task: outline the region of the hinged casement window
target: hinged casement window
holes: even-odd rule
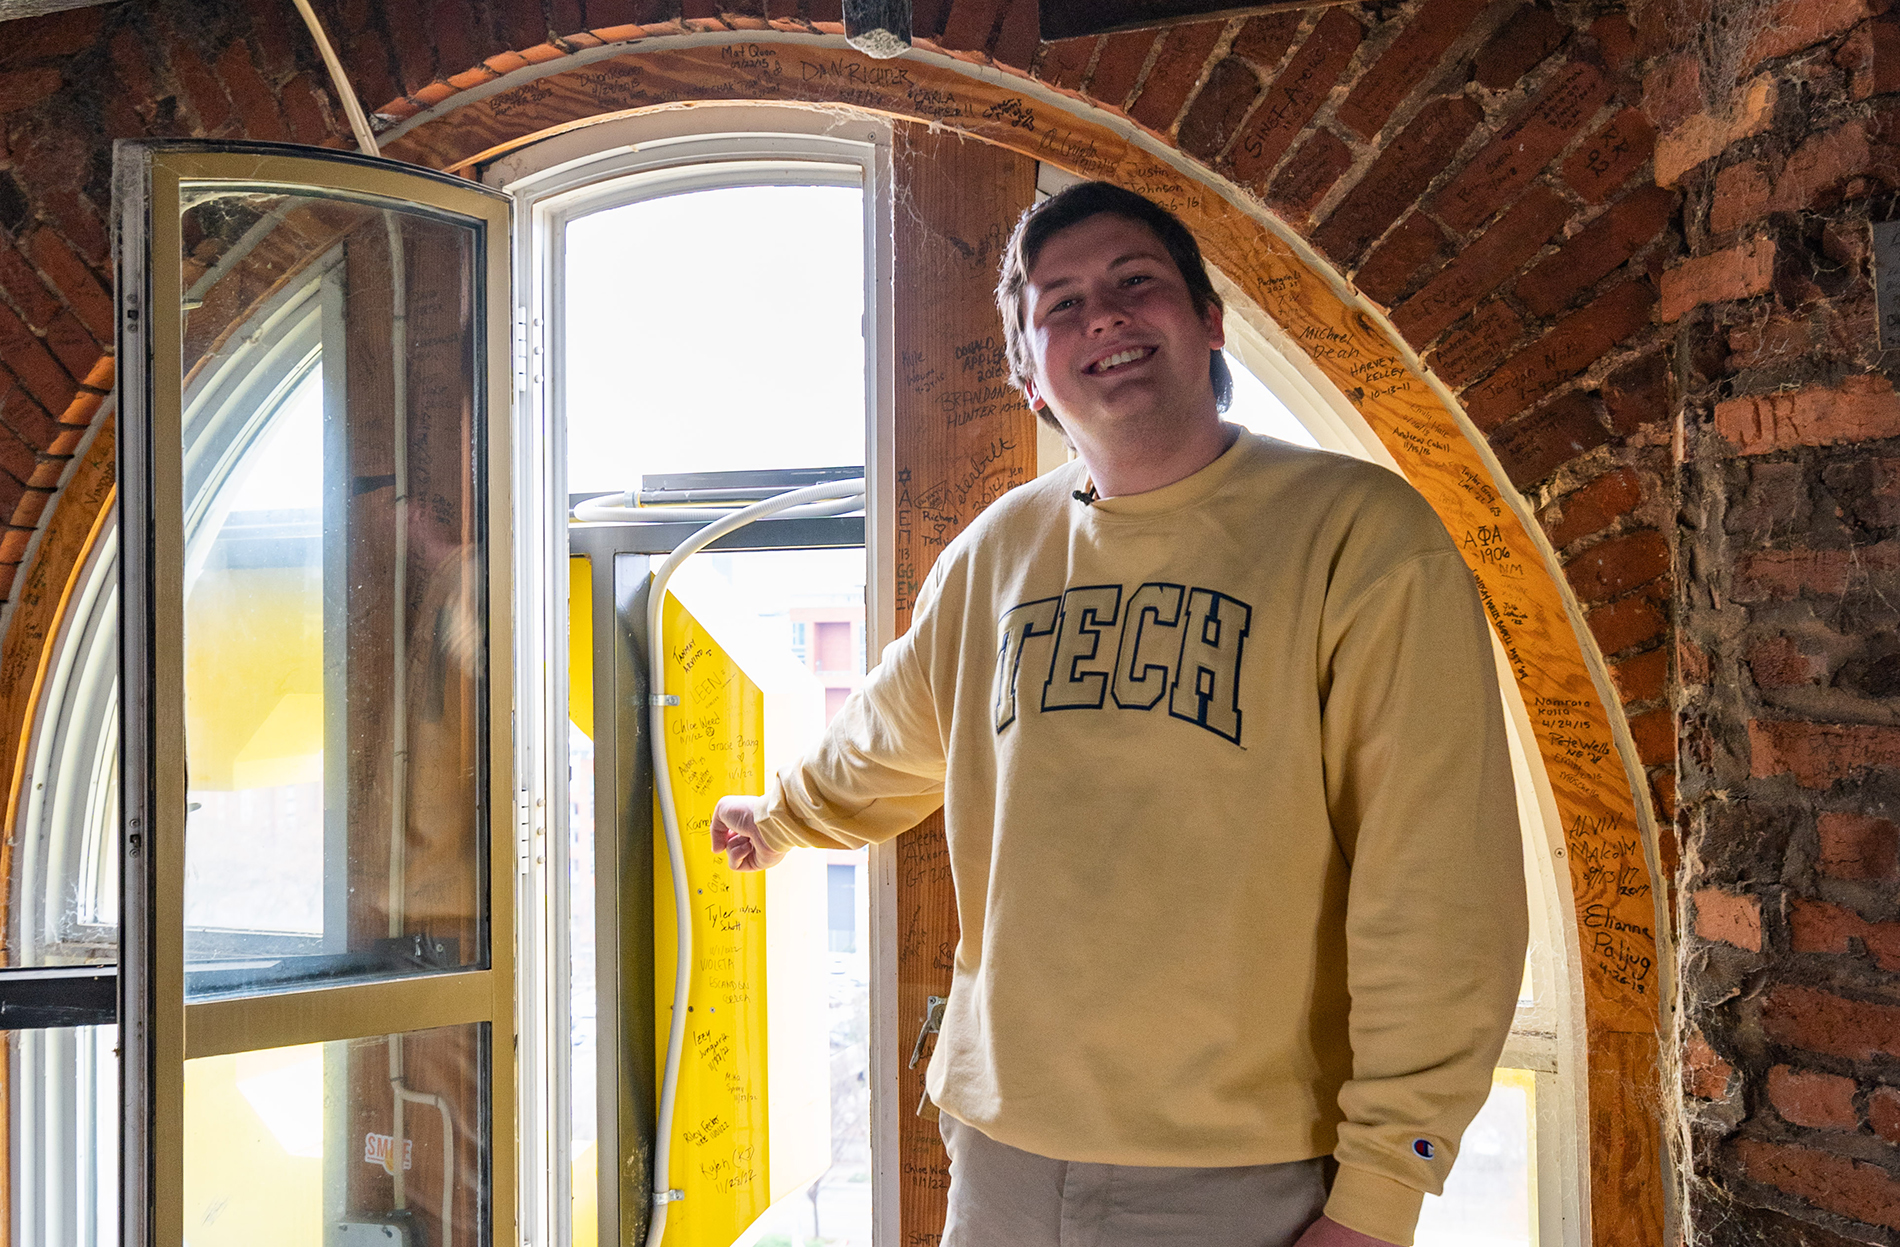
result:
[[[514,1240],[514,790],[508,693],[514,661],[507,360],[509,202],[489,191],[387,162],[279,146],[179,143],[121,144],[115,170],[120,302],[123,877],[123,1241],[130,1247],[230,1238],[471,1247]]]
[[[692,525],[650,526],[645,534],[602,527],[569,538],[568,507],[575,493],[637,486],[645,473],[817,465],[735,461],[710,430],[746,424],[715,408],[732,390],[711,376],[666,400],[677,368],[648,341],[573,319],[591,306],[613,324],[611,303],[576,296],[576,286],[596,286],[604,242],[689,253],[733,237],[727,225],[702,233],[689,205],[729,191],[812,188],[859,207],[862,278],[862,394],[837,393],[839,408],[864,412],[862,437],[825,438],[824,465],[863,464],[870,491],[863,519],[772,521],[736,535],[728,549],[772,549],[834,567],[857,560],[871,617],[848,648],[857,663],[891,639],[889,441],[890,144],[888,123],[865,116],[738,104],[633,117],[550,138],[505,157],[484,171],[485,180],[516,195],[521,232],[516,274],[524,364],[517,376],[524,522],[540,525],[524,558],[521,583],[540,586],[542,609],[532,621],[549,661],[520,685],[524,775],[533,776],[535,809],[548,808],[547,853],[536,853],[522,898],[523,1119],[545,1123],[523,1147],[524,1227],[554,1243],[637,1244],[646,1232],[656,1070],[665,1039],[654,1035],[654,939],[673,924],[670,905],[655,911],[648,811],[652,799],[642,727],[646,672],[629,630],[642,634],[647,562],[687,535]],[[635,266],[619,296],[656,310],[687,306],[704,341],[736,356],[765,348],[700,299]],[[750,417],[790,426],[790,395],[768,391],[745,395]],[[872,1084],[893,1025],[888,1000],[872,996]],[[752,242],[800,245],[787,222],[767,215],[744,223]],[[891,863],[874,854],[868,873],[872,923],[895,921],[878,897]],[[591,428],[588,481],[568,479],[576,420]],[[681,1215],[706,1217],[719,1198],[695,1170]],[[783,267],[765,259],[757,275],[759,299],[782,287]],[[620,376],[621,391],[584,384],[568,366],[579,352],[595,379]],[[641,204],[658,210],[674,232],[640,233]],[[599,438],[603,420],[625,424],[625,440]],[[871,939],[872,982],[879,981],[878,939]]]
[[[124,529],[94,560],[122,558],[125,605],[126,1243],[193,1241],[193,1215],[303,1217],[322,1223],[323,1242],[569,1242],[568,1022],[564,845],[568,541],[558,325],[560,223],[644,196],[795,182],[865,190],[868,617],[851,645],[872,654],[894,634],[891,157],[887,122],[808,110],[722,105],[587,127],[513,153],[487,172],[516,192],[516,302],[508,293],[509,205],[481,187],[379,162],[263,146],[156,144],[124,148],[120,173]],[[1533,1208],[1546,1242],[1579,1242],[1577,1128],[1582,1102],[1574,936],[1562,917],[1545,917],[1501,1083],[1534,1107]],[[1231,349],[1327,446],[1388,461],[1358,413],[1300,355],[1230,314]],[[917,1029],[889,997],[873,1002],[871,1040],[880,1242],[898,1240],[897,1071]],[[113,743],[111,726],[81,720],[47,765],[95,775],[88,799],[111,808],[111,774],[86,762]],[[895,857],[886,851],[868,872],[873,963],[896,947]],[[640,1188],[600,1166],[600,1241],[637,1230]],[[117,919],[108,885],[43,936],[70,952]],[[1536,860],[1548,866],[1548,785],[1519,748],[1519,780]],[[649,1075],[619,1051],[600,1063],[603,1111]],[[647,1144],[615,1105],[613,1157],[618,1165]],[[84,852],[52,873],[99,882]],[[814,622],[805,640],[815,665],[832,650]],[[1540,878],[1542,907],[1563,914],[1553,880]],[[87,1050],[51,1047],[47,1059],[84,1063]]]

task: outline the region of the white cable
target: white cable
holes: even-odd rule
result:
[[[397,624],[394,635],[394,703],[389,924],[392,939],[403,934],[407,778],[406,629],[408,494],[407,447],[406,265],[400,229],[395,213],[384,213],[390,251],[394,305],[392,322],[396,533],[394,604]],[[432,1105],[440,1113],[443,1133],[441,1225],[443,1247],[452,1247],[454,1176],[453,1123],[449,1104],[442,1096],[415,1092],[404,1083],[401,1034],[388,1037],[392,1107],[393,1201],[398,1210],[405,1204],[402,1153],[405,1139],[403,1103],[412,1102]],[[381,152],[358,98],[309,0],[293,0],[312,36],[338,94],[361,153],[376,158]]]
[[[740,513],[735,507],[662,505],[644,506],[613,499],[629,497],[623,494],[587,500],[576,505],[573,511],[574,520],[583,522],[688,523],[710,524]],[[787,507],[781,517],[791,519],[816,518],[845,514],[862,507],[862,481],[829,482],[852,487],[855,492],[826,501]],[[781,494],[765,501],[776,502],[789,495]],[[809,489],[822,489],[826,486],[814,486]],[[802,494],[808,491],[793,491]]]
[[[453,1123],[449,1103],[440,1095],[415,1092],[399,1081],[392,1084],[398,1101],[406,1101],[434,1106],[441,1116],[443,1138],[442,1161],[441,1247],[453,1247],[454,1143]],[[396,1167],[400,1172],[402,1159],[398,1151]]]
[[[320,22],[308,0],[292,0],[309,29],[341,100],[346,115],[361,152],[372,157],[380,155],[379,147],[358,99]]]
[[[406,851],[408,783],[408,676],[409,444],[407,349],[407,278],[406,251],[397,212],[385,210],[383,215],[388,247],[392,298],[391,345],[391,398],[394,510],[394,550],[392,588],[392,655],[389,820],[389,854],[387,868],[387,929],[392,942],[404,934],[406,923]],[[400,1151],[406,1140],[403,1036],[394,1033],[388,1039],[389,1079],[395,1092],[392,1101],[392,1147]],[[392,1180],[392,1204],[399,1212],[407,1207],[406,1176],[399,1165]]]
[[[652,1206],[646,1247],[662,1247],[668,1205],[679,1196],[670,1188],[670,1150],[678,1074],[685,1036],[687,1004],[691,986],[692,936],[683,844],[679,829],[667,757],[663,694],[665,652],[661,629],[662,611],[668,580],[684,561],[723,535],[770,515],[801,512],[810,504],[833,500],[851,510],[862,505],[865,482],[861,478],[798,489],[728,513],[689,536],[656,568],[649,589],[646,624],[649,644],[649,706],[651,755],[672,876],[677,937],[677,960],[670,1031],[659,1104],[654,1154]]]

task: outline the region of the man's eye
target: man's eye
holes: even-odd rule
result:
[[[1077,304],[1077,300],[1073,298],[1065,298],[1055,303],[1050,309],[1051,313],[1065,310]]]
[[[1124,285],[1134,285],[1148,282],[1152,280],[1152,276],[1147,274],[1133,274],[1124,279]]]

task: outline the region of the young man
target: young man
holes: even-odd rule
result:
[[[1144,197],[1094,182],[1069,189],[1027,213],[1010,243],[998,292],[1015,382],[1076,449],[1078,461],[1000,499],[943,553],[921,591],[912,624],[812,753],[754,797],[720,801],[712,841],[740,869],[768,867],[794,845],[851,846],[892,838],[943,804],[961,927],[949,1004],[926,1081],[953,1164],[945,1247],[1172,1244],[1218,1247],[1409,1245],[1423,1192],[1439,1192],[1465,1127],[1485,1099],[1518,993],[1525,942],[1525,888],[1513,790],[1489,639],[1469,573],[1431,509],[1394,474],[1350,458],[1291,447],[1224,424],[1223,312],[1191,235]]]

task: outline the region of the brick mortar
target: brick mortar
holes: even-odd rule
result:
[[[1691,1113],[1698,1228],[1732,1242],[1785,1242],[1786,1226],[1813,1227],[1819,1241],[1900,1242],[1882,1202],[1900,1197],[1900,1173],[1891,1142],[1873,1133],[1871,1106],[1879,1088],[1900,1085],[1900,1055],[1834,1053],[1818,1024],[1771,1020],[1789,990],[1815,991],[1850,1012],[1868,1002],[1900,1006],[1900,974],[1883,969],[1855,933],[1900,919],[1892,883],[1837,878],[1823,868],[1823,815],[1889,817],[1900,808],[1900,771],[1881,753],[1834,757],[1827,752],[1900,723],[1886,671],[1900,671],[1891,641],[1899,575],[1852,553],[1900,540],[1900,512],[1877,488],[1874,460],[1900,460],[1900,429],[1882,438],[1894,363],[1865,342],[1868,289],[1866,223],[1895,188],[1877,167],[1794,167],[1791,158],[1860,158],[1856,125],[1893,134],[1895,98],[1850,99],[1849,70],[1832,59],[1851,30],[1767,64],[1785,72],[1772,115],[1760,132],[1741,136],[1683,177],[1685,253],[1691,263],[1762,242],[1776,252],[1765,290],[1710,286],[1715,303],[1691,302],[1677,334],[1679,563],[1695,569],[1676,588],[1681,641],[1712,656],[1711,679],[1678,685],[1683,893],[1711,885],[1757,899],[1763,919],[1760,953],[1684,941],[1685,1018],[1735,1070],[1732,1094]],[[1853,1122],[1833,1129],[1787,1122],[1771,1100],[1772,1070],[1782,1065],[1855,1081]],[[1718,408],[1732,432],[1737,417],[1759,420],[1740,449],[1717,430]],[[1796,918],[1842,932],[1796,949]],[[1772,1166],[1737,1145],[1788,1148]],[[1767,211],[1736,204],[1735,193],[1759,196]],[[1717,231],[1717,183],[1730,188]],[[1767,186],[1747,182],[1751,165],[1766,170]],[[1754,413],[1737,405],[1748,397],[1773,406]]]

